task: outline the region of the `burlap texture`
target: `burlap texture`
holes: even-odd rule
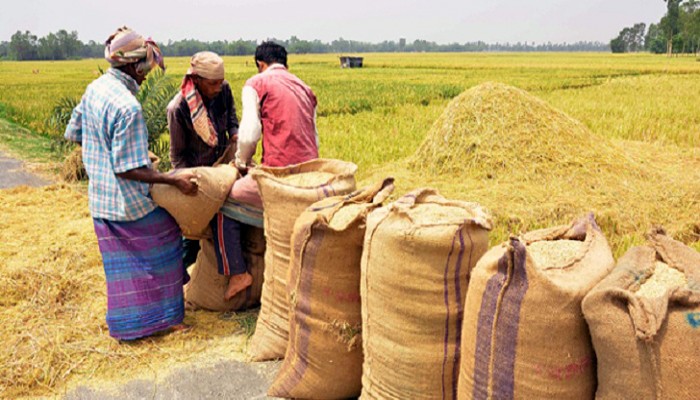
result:
[[[200,251],[191,272],[191,278],[189,282],[184,288],[184,296],[188,309],[205,309],[213,311],[234,311],[247,309],[258,305],[260,301],[264,276],[264,262],[265,240],[262,229],[245,225],[242,225],[241,238],[243,250],[243,254],[248,272],[253,276],[253,283],[245,290],[240,292],[227,302],[224,298],[224,294],[228,286],[228,277],[218,273],[214,245],[211,239],[200,240]]]
[[[583,302],[583,312],[588,323],[597,358],[598,389],[595,397],[599,399],[697,399],[700,395],[700,318],[700,253],[670,238],[663,231],[657,230],[648,235],[648,246],[633,247],[621,258],[613,272],[587,295]],[[654,272],[656,259],[684,273],[688,286],[674,288],[657,298],[638,297],[635,292],[643,281]]]
[[[276,378],[268,391],[269,396],[289,398],[324,399],[347,398],[359,396],[361,390],[362,358],[360,284],[360,266],[367,213],[378,207],[393,191],[393,179],[388,179],[363,190],[344,196],[338,196],[322,200],[313,204],[297,219],[292,240],[293,249],[288,280],[290,299],[290,334],[285,359]],[[335,216],[341,220],[331,224]]]
[[[466,300],[459,386],[459,399],[585,399],[593,397],[595,388],[594,354],[587,327],[581,311],[581,302],[586,293],[614,268],[614,259],[608,244],[591,214],[569,225],[534,231],[493,248],[483,257],[474,270]],[[528,248],[536,242],[559,240],[583,241],[578,249],[557,265],[536,263]]]
[[[150,191],[154,201],[160,206],[164,208],[173,216],[183,232],[183,236],[192,239],[201,239],[206,237],[205,232],[208,228],[211,220],[224,203],[234,183],[239,176],[238,171],[235,167],[225,164],[214,167],[200,167],[177,170],[173,173],[188,171],[193,172],[198,186],[198,193],[193,196],[184,195],[176,186],[164,184],[154,184]]]
[[[491,228],[490,216],[478,204],[448,200],[431,189],[420,189],[406,195],[388,206],[376,209],[368,216],[362,261],[361,290],[364,356],[361,399],[454,399],[456,395],[464,301],[471,269],[488,248],[488,232]],[[429,207],[437,212],[433,218],[414,219],[417,211]],[[441,209],[458,210],[459,215],[441,215]]]
[[[271,167],[261,166],[250,172],[258,184],[264,207],[264,226],[267,245],[265,256],[265,275],[261,303],[261,309],[248,352],[254,361],[277,359],[284,357],[287,345],[289,330],[289,303],[287,293],[287,278],[290,262],[290,243],[295,221],[310,205],[324,198],[353,192],[356,186],[354,175],[357,169],[355,164],[338,160],[318,159],[287,167]],[[308,172],[325,172],[333,174],[325,183],[318,186],[300,187],[288,184],[282,178],[286,176]]]

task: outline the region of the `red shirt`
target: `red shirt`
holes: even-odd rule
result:
[[[299,163],[318,158],[318,149],[316,141],[315,111],[317,100],[313,92],[304,82],[284,68],[268,68],[265,72],[255,75],[244,84],[253,88],[257,93],[260,100],[260,116],[262,124],[263,149],[262,164],[268,166],[286,166]]]

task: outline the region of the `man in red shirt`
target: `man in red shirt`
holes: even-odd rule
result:
[[[245,84],[242,91],[242,116],[238,134],[237,149],[235,163],[242,173],[246,174],[256,150],[257,144],[262,137],[262,165],[278,167],[301,163],[318,157],[318,135],[316,127],[316,115],[317,99],[312,90],[300,79],[287,70],[287,53],[284,47],[272,42],[264,42],[256,48],[255,60],[259,73],[249,79]],[[212,225],[216,238],[228,244],[236,241],[238,245],[225,245],[225,259],[231,260],[232,273],[223,273],[231,276],[225,297],[229,299],[252,283],[252,278],[245,270],[243,256],[233,253],[240,250],[239,222],[219,214]],[[256,182],[248,174],[234,183],[230,196],[236,201],[262,209],[262,203]]]

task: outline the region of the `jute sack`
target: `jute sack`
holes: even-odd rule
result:
[[[193,196],[185,195],[175,186],[164,184],[154,184],[151,189],[151,195],[156,203],[167,210],[175,219],[182,231],[184,236],[191,239],[200,239],[205,237],[204,233],[207,229],[211,220],[224,203],[235,181],[238,177],[238,171],[235,167],[226,164],[215,167],[200,167],[177,170],[173,173],[188,171],[194,172],[199,192]]]
[[[240,292],[230,300],[224,300],[224,295],[228,285],[228,277],[218,273],[214,244],[211,239],[200,240],[200,250],[195,263],[191,271],[191,278],[189,282],[184,288],[184,295],[187,308],[192,310],[201,309],[216,311],[236,311],[250,308],[259,305],[263,284],[265,239],[262,229],[242,224],[241,237],[244,258],[248,272],[253,276],[253,283],[245,290]]]
[[[466,300],[459,385],[459,399],[591,399],[595,391],[594,354],[587,327],[581,311],[581,302],[586,293],[615,267],[613,256],[606,240],[591,214],[574,222],[570,225],[534,231],[493,248],[482,258],[474,270]]]
[[[455,399],[464,301],[471,269],[488,248],[488,232],[491,228],[490,216],[478,204],[448,200],[431,189],[418,189],[386,207],[376,209],[368,217],[361,267],[362,332],[364,356],[361,398],[366,399]]]
[[[297,220],[294,228],[288,286],[290,297],[290,327],[289,340],[284,362],[268,392],[269,396],[288,398],[323,399],[340,399],[360,396],[361,387],[362,360],[360,285],[360,266],[367,213],[380,206],[393,190],[393,178],[389,179],[350,195],[333,197],[314,203]]]
[[[287,296],[287,276],[290,260],[290,242],[295,221],[308,206],[323,198],[351,193],[355,190],[355,180],[354,175],[357,169],[355,164],[337,160],[317,159],[287,167],[268,167],[262,166],[252,170],[251,174],[258,184],[264,208],[264,226],[267,243],[265,258],[266,269],[261,302],[261,309],[248,352],[254,362],[283,358],[286,350],[289,328],[289,304]]]
[[[597,358],[598,376],[597,399],[697,399],[700,395],[700,306],[700,253],[670,238],[661,229],[648,234],[648,246],[633,247],[621,258],[613,272],[587,295],[583,302],[583,312],[588,323]]]

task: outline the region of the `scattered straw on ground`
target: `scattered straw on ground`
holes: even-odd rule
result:
[[[646,279],[636,292],[637,296],[648,298],[656,298],[662,296],[668,291],[679,287],[683,287],[687,285],[687,278],[682,272],[674,268],[669,267],[667,264],[660,261],[655,262],[655,269],[652,275]]]
[[[697,217],[700,213],[700,149],[687,149],[650,143],[611,140],[593,133],[582,124],[522,90],[499,83],[486,83],[471,88],[452,100],[427,134],[425,140],[413,156],[402,162],[382,167],[364,175],[359,184],[366,184],[385,176],[395,176],[397,189],[394,193],[400,195],[418,187],[435,187],[444,195],[454,199],[479,202],[494,214],[495,229],[491,235],[492,244],[507,240],[509,234],[567,223],[590,210],[594,213],[618,257],[630,246],[643,243],[643,233],[654,225],[662,225],[676,237],[697,240],[699,225]]]
[[[324,172],[307,172],[301,173],[288,175],[280,178],[287,184],[294,186],[303,187],[314,187],[319,186],[326,183],[334,176],[332,173]]]
[[[199,362],[203,359],[241,358],[247,335],[254,325],[255,314],[228,315],[223,318],[221,314],[201,311],[186,314],[186,322],[194,324],[194,329],[188,333],[161,336],[122,345],[109,337],[105,321],[106,301],[104,273],[86,197],[68,186],[57,185],[44,188],[19,188],[0,190],[0,309],[0,336],[4,341],[0,349],[0,398],[16,398],[24,396],[58,394],[77,384],[90,384],[102,380],[115,383],[135,377],[152,377],[165,372],[183,362]]]
[[[584,242],[575,240],[543,240],[534,242],[527,246],[527,250],[539,268],[550,268],[565,265],[573,259],[576,255],[580,253]]]

